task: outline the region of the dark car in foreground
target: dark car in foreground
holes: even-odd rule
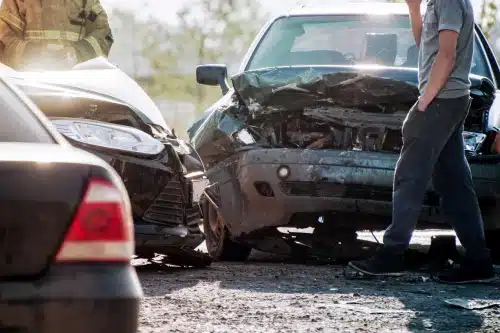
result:
[[[20,92],[0,79],[0,102],[2,106],[2,119],[0,126],[0,332],[54,333],[123,332],[136,332],[138,327],[139,306],[142,290],[135,270],[131,263],[134,247],[133,223],[130,202],[123,183],[115,171],[104,161],[91,154],[73,147],[62,137],[29,99]]]
[[[210,182],[204,197],[204,220],[209,254],[218,259],[244,260],[252,248],[290,253],[297,244],[314,247],[314,239],[330,236],[329,244],[350,243],[360,230],[382,230],[390,223],[393,173],[401,146],[401,126],[410,107],[418,98],[417,55],[405,4],[372,4],[360,3],[320,7],[302,7],[269,22],[257,37],[242,62],[239,73],[233,76],[231,89],[226,82],[227,68],[223,65],[202,65],[197,68],[197,80],[200,84],[220,85],[225,95],[189,129],[191,142],[204,162]],[[464,141],[484,219],[488,243],[498,261],[500,253],[500,135],[500,103],[496,97],[500,82],[500,70],[492,51],[480,29],[475,27],[471,84],[472,107],[465,123]],[[442,228],[447,218],[439,207],[439,197],[430,184],[420,218],[419,228]],[[285,232],[277,227],[314,228],[312,240],[305,240],[303,232]]]
[[[210,264],[210,258],[194,250],[204,241],[204,236],[200,229],[201,213],[198,202],[206,183],[203,164],[193,148],[175,135],[166,123],[158,108],[140,86],[122,71],[101,57],[78,65],[71,71],[17,72],[7,67],[3,68],[4,75],[31,98],[63,136],[74,146],[89,151],[108,162],[120,175],[129,193],[133,211],[136,243],[136,253],[139,257],[149,259],[155,258],[157,254],[166,255],[165,261],[177,265],[202,267]]]

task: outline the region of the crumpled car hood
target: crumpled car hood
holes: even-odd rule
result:
[[[419,94],[417,86],[418,78],[417,69],[374,66],[291,66],[260,69],[243,72],[232,77],[233,88],[207,111],[188,131],[192,143],[208,167],[216,164],[240,151],[259,147],[377,151],[398,153],[401,145],[401,126],[411,106],[417,101]],[[489,123],[485,118],[495,97],[495,86],[486,78],[470,74],[472,105],[465,126],[468,131],[485,132]]]
[[[78,65],[76,69],[67,71],[25,72],[16,71],[11,68],[4,65],[0,65],[0,73],[12,83],[26,85],[35,84],[52,85],[58,88],[74,89],[115,99],[131,106],[131,109],[139,110],[142,113],[153,123],[169,129],[157,106],[140,86],[131,78],[125,73],[117,67],[111,64],[106,59],[98,58]]]
[[[419,95],[417,70],[409,68],[395,68],[375,66],[290,66],[284,67],[267,68],[243,72],[232,77],[233,87],[250,112],[254,117],[275,112],[290,111],[319,106],[338,106],[352,108],[375,106],[382,106],[383,111],[387,105],[407,107],[415,102]],[[470,74],[472,94],[482,85],[484,78],[478,75]]]
[[[336,106],[355,108],[388,104],[395,105],[405,105],[414,103],[417,99],[419,94],[415,83],[363,73],[351,72],[323,73],[307,68],[275,68],[245,72],[233,77],[233,87],[254,117],[275,112],[301,110],[309,107]]]

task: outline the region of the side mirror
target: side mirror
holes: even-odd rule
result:
[[[496,90],[494,83],[489,79],[485,77],[486,78],[482,78],[481,81],[480,90],[489,95],[494,95]]]
[[[203,65],[197,66],[196,71],[196,79],[198,84],[214,86],[219,85],[223,93],[226,94],[229,90],[229,86],[227,81],[228,71],[226,65],[216,64],[212,64],[208,65]]]

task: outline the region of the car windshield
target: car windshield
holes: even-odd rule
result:
[[[417,67],[417,49],[414,41],[408,16],[404,15],[385,16],[381,15],[366,16],[356,15],[336,15],[332,16],[308,16],[280,18],[273,23],[259,44],[252,57],[246,70],[279,66],[308,65],[378,65],[398,67]],[[472,69],[472,73],[489,77],[488,69],[476,37]]]

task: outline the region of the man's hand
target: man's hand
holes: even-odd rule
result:
[[[419,110],[424,112],[427,107],[436,97],[447,82],[455,64],[457,42],[459,34],[457,32],[450,30],[442,30],[439,34],[439,50],[432,66],[428,81],[425,87],[425,93],[419,98]]]
[[[431,104],[432,100],[425,95],[423,95],[419,98],[417,107],[418,111],[423,112],[425,112],[429,105]]]

